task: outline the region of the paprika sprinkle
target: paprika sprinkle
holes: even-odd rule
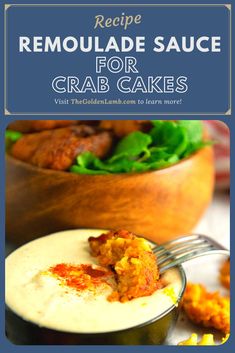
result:
[[[97,286],[111,285],[111,281],[113,277],[113,273],[110,271],[100,266],[96,266],[95,269],[92,265],[86,264],[74,265],[70,264],[62,263],[49,268],[49,272],[59,280],[60,280],[62,285],[65,285],[78,291],[85,290],[94,290]]]

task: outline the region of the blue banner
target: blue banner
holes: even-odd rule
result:
[[[66,115],[141,115],[145,114],[156,115],[231,115],[231,47],[231,17],[231,5],[77,5],[41,5],[5,5],[5,115],[24,115]]]

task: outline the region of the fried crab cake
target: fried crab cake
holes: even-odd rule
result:
[[[112,144],[112,135],[107,131],[101,131],[98,129],[90,126],[82,125],[74,126],[25,135],[22,137],[13,145],[10,153],[13,157],[36,166],[56,170],[68,170],[77,156],[86,151],[93,152],[98,158],[104,158],[110,151]]]
[[[160,286],[158,269],[155,255],[154,255],[148,242],[144,239],[136,236],[133,233],[123,230],[111,231],[96,238],[92,237],[89,238],[89,242],[92,255],[97,257],[99,263],[104,266],[110,266],[116,274],[117,282],[117,290],[112,293],[108,299],[112,301],[117,300],[124,302],[136,298],[144,296],[148,296],[155,292]]]
[[[49,130],[57,128],[64,127],[77,124],[79,122],[75,120],[17,120],[19,121],[15,121],[11,122],[8,126],[8,130],[9,129],[17,131],[24,133],[37,132],[45,130]]]
[[[200,284],[196,284],[188,283],[186,289],[183,299],[183,308],[187,315],[190,320],[196,324],[200,324],[205,327],[209,327],[214,328],[226,334],[230,332],[230,297],[223,297],[217,292],[208,292],[204,286]]]
[[[230,287],[230,259],[227,259],[223,264],[220,270],[220,280],[223,286],[225,286],[228,290]]]

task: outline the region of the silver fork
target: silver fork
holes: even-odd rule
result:
[[[169,241],[161,245],[153,247],[152,250],[156,255],[160,273],[162,273],[171,268],[190,260],[198,257],[207,255],[212,254],[220,254],[229,256],[229,251],[221,245],[209,237],[204,235],[196,234],[191,234],[193,235],[183,236],[174,240]]]

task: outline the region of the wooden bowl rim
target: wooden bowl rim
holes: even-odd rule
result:
[[[185,166],[190,163],[201,155],[206,150],[210,150],[213,148],[210,146],[205,146],[191,155],[170,166],[155,170],[140,172],[124,173],[120,173],[106,174],[100,175],[78,174],[66,171],[62,171],[49,169],[38,167],[22,161],[15,158],[6,152],[6,160],[15,164],[23,168],[32,172],[43,174],[51,176],[61,176],[71,178],[89,178],[93,178],[108,179],[113,177],[115,178],[136,176],[143,175],[167,174],[168,171],[176,170]]]

